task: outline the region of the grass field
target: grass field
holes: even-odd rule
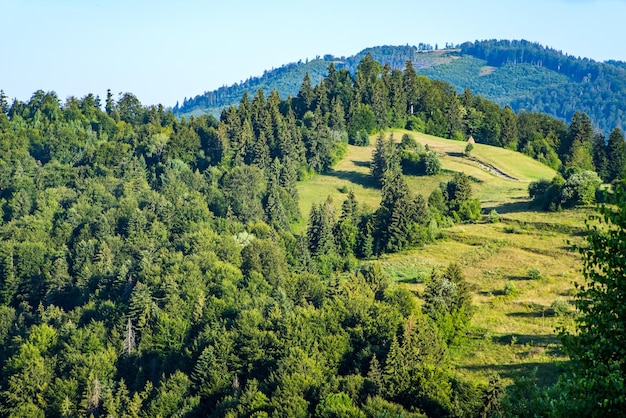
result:
[[[555,300],[564,301],[564,306],[570,306],[574,288],[573,283],[582,279],[580,258],[571,245],[583,241],[584,221],[590,214],[591,209],[579,209],[556,214],[530,210],[527,190],[529,182],[542,178],[551,178],[556,174],[552,169],[528,157],[505,149],[476,144],[472,152],[474,158],[518,180],[509,180],[491,173],[478,163],[463,157],[466,143],[410,132],[416,140],[439,153],[443,170],[439,176],[406,177],[411,191],[426,196],[441,182],[450,179],[455,172],[462,171],[472,177],[475,194],[480,200],[485,215],[494,209],[501,215],[499,222],[489,223],[486,216],[481,222],[454,226],[443,231],[443,238],[423,248],[384,256],[379,260],[385,270],[395,281],[420,295],[433,269],[442,268],[452,262],[460,263],[473,292],[475,311],[469,336],[461,346],[451,348],[452,360],[457,374],[486,383],[492,373],[497,373],[509,383],[515,374],[529,373],[536,368],[538,378],[545,383],[555,380],[559,372],[556,360],[566,360],[560,349],[556,328],[572,326],[572,315],[555,315],[552,307]],[[331,196],[338,209],[345,198],[347,190],[353,190],[359,203],[374,209],[380,204],[380,193],[369,176],[369,165],[374,145],[367,147],[349,146],[346,156],[330,173],[299,183],[300,205],[305,220],[296,229],[304,230],[311,204]],[[398,142],[406,131],[397,130],[392,133]]]

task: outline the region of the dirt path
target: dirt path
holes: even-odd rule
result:
[[[504,179],[514,181],[518,181],[519,179],[513,177],[503,172],[497,168],[489,164],[483,162],[475,158],[476,157],[465,157],[474,162],[478,165],[484,170]]]

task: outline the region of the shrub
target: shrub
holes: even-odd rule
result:
[[[474,147],[472,143],[467,143],[466,147],[465,148],[464,154],[467,156],[469,156]]]
[[[568,302],[562,299],[555,299],[551,305],[551,309],[555,316],[564,316],[570,313],[570,306]]]
[[[427,151],[423,156],[424,165],[425,169],[425,175],[436,175],[440,173],[441,169],[441,163],[437,154],[435,151]]]
[[[496,223],[500,221],[498,212],[494,209],[492,209],[489,214],[488,217],[488,221],[491,223]]]
[[[529,279],[536,280],[540,279],[543,277],[542,274],[539,269],[533,267],[529,269],[527,274]]]
[[[504,287],[504,294],[507,296],[511,296],[517,294],[517,288],[514,282],[510,281],[506,283]]]
[[[592,171],[586,171],[572,174],[566,181],[562,189],[562,201],[564,205],[572,206],[580,204],[587,205],[594,203],[596,198],[596,191],[602,183],[602,181],[596,173]]]
[[[401,139],[401,143],[400,146],[402,149],[413,149],[415,150],[417,148],[418,144],[412,136],[408,134],[404,134]]]
[[[420,132],[424,133],[426,130],[426,125],[424,121],[420,118],[414,115],[410,115],[408,119],[406,125],[406,129],[408,130]]]

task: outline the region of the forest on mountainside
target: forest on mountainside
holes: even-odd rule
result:
[[[329,55],[307,62],[292,63],[266,73],[262,76],[187,99],[172,109],[176,115],[191,114],[199,115],[208,110],[219,115],[219,109],[238,103],[246,90],[251,95],[260,87],[266,91],[277,90],[281,98],[295,97],[304,75],[307,71],[315,86],[327,73],[326,68],[332,61],[337,69],[346,69],[354,77],[358,65],[367,54],[383,65],[388,64],[393,69],[403,70],[407,61],[411,61],[417,72],[430,78],[444,81],[453,85],[459,94],[468,86],[475,93],[504,106],[508,104],[516,112],[526,111],[544,113],[568,122],[576,111],[586,113],[591,119],[593,128],[607,135],[616,127],[626,131],[626,118],[623,110],[626,106],[626,64],[619,61],[598,62],[584,58],[570,56],[560,51],[527,41],[488,40],[465,43],[459,46],[447,45],[445,50],[422,44],[415,46],[383,46],[366,49],[350,57],[336,57]]]
[[[179,119],[161,106],[144,106],[129,92],[115,99],[109,91],[103,103],[94,95],[60,101],[53,92],[36,91],[28,102],[1,100],[0,122],[0,415],[12,417],[69,416],[356,416],[498,416],[504,391],[497,378],[487,385],[464,380],[454,374],[447,347],[461,343],[472,315],[471,297],[461,269],[456,263],[434,270],[419,305],[412,292],[392,282],[369,257],[419,246],[438,238],[438,229],[457,222],[472,222],[482,216],[469,177],[459,172],[427,197],[412,193],[403,178],[403,170],[427,176],[440,170],[436,155],[420,148],[408,135],[395,141],[378,136],[370,169],[383,197],[380,206],[371,212],[361,207],[351,193],[338,207],[330,199],[312,208],[306,233],[294,234],[290,225],[300,217],[296,182],[328,170],[343,156],[347,143],[364,144],[378,131],[398,126],[462,141],[470,134],[479,142],[519,149],[562,170],[565,180],[607,163],[606,179],[610,181],[613,154],[596,157],[589,117],[577,113],[569,125],[541,114],[515,112],[466,91],[460,96],[451,85],[419,76],[409,61],[403,71],[384,66],[367,55],[359,64],[354,79],[347,70],[328,67],[328,75],[315,86],[306,75],[297,96],[283,101],[275,90],[266,95],[262,90],[223,111],[219,120],[206,116]]]

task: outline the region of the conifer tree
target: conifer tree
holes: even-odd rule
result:
[[[624,136],[620,128],[615,128],[610,134],[607,145],[607,181],[611,182],[617,179],[620,179],[626,175],[626,143],[624,139]]]
[[[302,118],[306,112],[313,109],[315,98],[315,92],[312,85],[310,77],[308,71],[304,77],[302,84],[297,96],[294,100],[294,105],[296,114],[299,119],[303,119]]]
[[[592,154],[593,162],[595,169],[598,174],[604,181],[608,181],[609,175],[608,168],[607,145],[603,134],[598,132],[594,136],[592,148]]]

